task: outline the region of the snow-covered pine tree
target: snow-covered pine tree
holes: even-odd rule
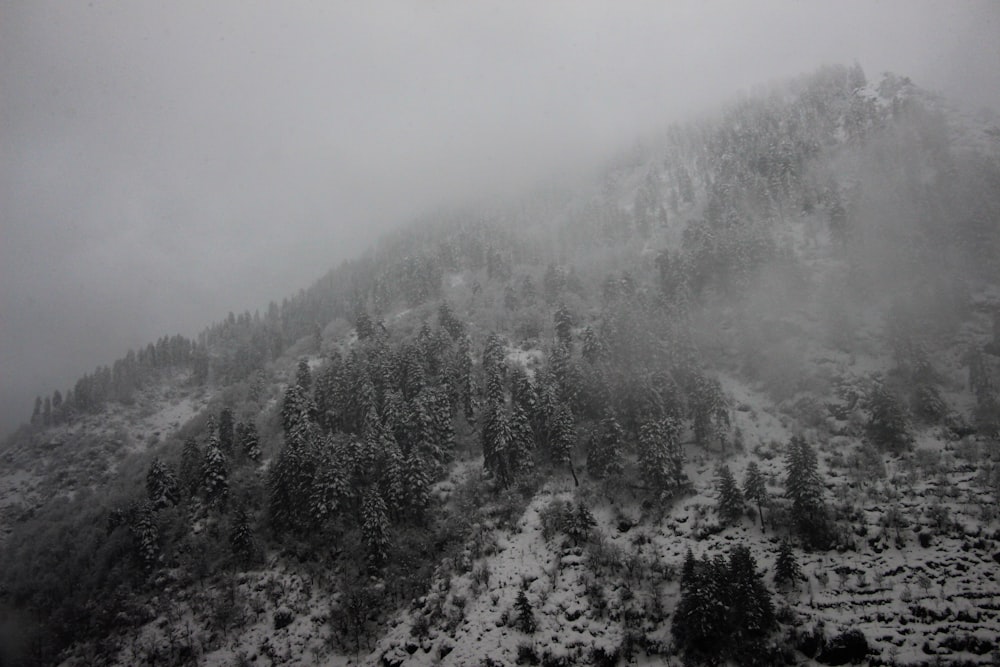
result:
[[[342,451],[334,441],[334,436],[324,436],[324,441],[314,457],[315,465],[315,472],[309,488],[308,511],[313,526],[320,530],[326,526],[339,512],[350,493],[345,462],[338,454]]]
[[[234,423],[232,410],[227,407],[220,411],[218,428],[219,438],[219,446],[223,452],[227,457],[231,457],[233,452],[234,436]]]
[[[534,469],[534,438],[527,414],[521,406],[514,404],[511,409],[510,424],[511,431],[510,462],[509,467],[515,475],[521,475]]]
[[[427,465],[415,451],[411,450],[404,458],[402,474],[403,498],[410,517],[421,517],[429,504],[430,481],[426,471]]]
[[[466,420],[471,423],[475,419],[476,399],[476,388],[472,368],[473,360],[471,338],[467,335],[462,335],[459,341],[458,349],[456,357],[456,371],[455,375],[458,380],[458,390],[462,398],[463,410]]]
[[[762,529],[763,531],[765,527],[765,523],[763,511],[763,507],[769,503],[769,496],[764,477],[755,461],[751,461],[748,465],[744,475],[743,490],[743,495],[747,501],[755,503],[757,507]]]
[[[532,607],[523,588],[519,593],[515,602],[515,610],[517,614],[515,622],[517,628],[522,632],[529,634],[533,634],[537,628],[537,624]]]
[[[582,355],[585,360],[592,364],[596,364],[606,358],[607,350],[603,340],[594,328],[589,325],[583,329],[581,336],[582,340]]]
[[[551,421],[550,449],[552,462],[557,465],[566,465],[573,476],[575,487],[580,485],[573,466],[572,458],[576,443],[576,434],[575,421],[570,405],[563,403],[558,405]]]
[[[645,422],[640,428],[639,441],[639,465],[645,484],[659,500],[666,500],[685,484],[687,478],[683,468],[683,457],[679,442],[681,427],[677,421],[669,418]]]
[[[721,522],[725,525],[733,525],[739,522],[744,512],[744,498],[728,465],[720,465],[717,471],[716,480],[717,500],[716,511]]]
[[[134,541],[137,555],[140,562],[147,573],[153,569],[158,561],[161,553],[160,538],[160,532],[156,520],[156,513],[151,503],[145,502],[134,508],[130,528]]]
[[[743,647],[764,638],[775,625],[774,611],[770,593],[767,589],[760,574],[757,570],[755,560],[746,546],[739,545],[732,548],[729,555],[728,570],[728,579],[725,598],[728,608],[728,625],[732,630],[737,655],[746,653]]]
[[[371,487],[364,493],[362,505],[362,532],[370,565],[377,566],[383,563],[387,558],[390,545],[389,522],[386,504],[375,487]]]
[[[381,496],[385,502],[390,516],[397,517],[407,502],[405,495],[404,476],[405,463],[403,454],[399,446],[387,429],[383,429],[380,445],[380,463],[379,468],[380,474],[379,487]]]
[[[505,345],[503,337],[496,333],[491,333],[486,342],[483,353],[482,362],[482,369],[486,394],[486,400],[498,401],[503,399],[503,389],[506,379]]]
[[[232,529],[229,536],[230,545],[234,557],[239,564],[245,566],[254,560],[257,550],[257,546],[249,516],[244,508],[239,508],[234,515]]]
[[[512,446],[513,435],[508,415],[505,406],[501,402],[489,401],[484,414],[484,421],[482,429],[482,447],[484,458],[484,469],[493,475],[496,480],[505,488],[509,487],[513,477],[513,472],[510,468],[510,453]]]
[[[257,428],[255,423],[251,421],[242,425],[242,429],[240,429],[240,439],[239,448],[247,458],[255,463],[259,463],[262,455],[259,445],[259,437]]]
[[[146,477],[146,483],[147,495],[155,511],[180,503],[180,489],[177,479],[169,467],[158,458],[154,458]]]
[[[575,546],[587,541],[590,537],[593,530],[596,525],[596,521],[589,509],[583,502],[578,502],[574,508],[570,509],[564,518],[564,531],[573,542]]]
[[[206,447],[202,470],[202,485],[205,491],[205,498],[210,504],[224,505],[228,495],[228,461],[219,444],[218,435],[212,434]]]
[[[784,586],[797,587],[798,582],[801,578],[801,571],[788,540],[782,540],[780,544],[775,566],[774,579],[775,584],[779,586]]]
[[[308,360],[305,358],[301,358],[298,362],[296,372],[296,378],[295,385],[301,388],[304,394],[308,395],[312,387],[312,376],[310,366]]]
[[[818,472],[818,465],[815,453],[802,436],[794,436],[791,440],[786,457],[786,469],[785,492],[791,503],[791,519],[796,529],[811,546],[823,547],[829,538],[829,531],[826,506],[823,497],[823,484]]]
[[[513,404],[519,406],[528,415],[532,415],[537,409],[537,394],[534,386],[524,370],[520,366],[515,366],[510,372],[511,400]]]
[[[461,321],[457,319],[447,301],[443,300],[439,306],[438,315],[438,323],[449,335],[453,340],[458,341],[464,334],[464,326]]]
[[[614,414],[608,414],[601,422],[598,428],[591,434],[587,457],[587,469],[589,474],[596,479],[601,479],[620,476],[624,470],[624,457],[623,448],[624,432]]]
[[[727,401],[718,380],[698,373],[693,382],[693,390],[689,398],[689,405],[696,443],[706,448],[713,440],[718,439],[725,451],[725,435],[730,423]]]
[[[563,345],[569,347],[572,343],[572,329],[575,322],[573,316],[564,303],[560,303],[553,316],[554,326],[557,340]]]
[[[179,473],[180,478],[180,482],[184,490],[190,495],[196,494],[201,484],[202,478],[202,474],[203,458],[202,453],[194,437],[190,437],[185,440],[182,450]]]
[[[898,454],[909,449],[913,441],[910,431],[908,416],[904,406],[887,387],[880,376],[876,375],[871,378],[870,387],[865,398],[865,407],[868,413],[868,420],[865,426],[866,434],[870,441],[881,450],[886,450]]]

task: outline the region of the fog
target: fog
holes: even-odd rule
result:
[[[567,174],[670,123],[712,108],[755,85],[808,71],[826,62],[860,63],[870,77],[890,69],[974,107],[1000,107],[1000,4],[915,1],[873,3],[679,3],[519,2],[323,3],[177,2],[167,3],[1,2],[0,17],[0,430],[5,432],[29,416],[35,395],[69,387],[78,376],[164,334],[193,334],[230,311],[254,310],[303,288],[341,260],[357,254],[386,230],[437,208],[517,193],[540,180]]]

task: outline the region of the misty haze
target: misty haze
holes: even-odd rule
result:
[[[0,665],[1000,665],[1000,67],[1000,7],[993,2],[535,3],[21,3],[0,2],[0,547]]]

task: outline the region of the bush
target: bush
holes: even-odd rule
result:
[[[516,665],[538,665],[542,662],[534,646],[526,643],[520,643],[517,648],[517,652]]]
[[[829,641],[818,658],[819,662],[828,665],[859,664],[865,661],[869,650],[869,645],[863,632],[857,629],[850,629],[836,636]]]
[[[274,613],[274,625],[276,630],[279,630],[291,624],[294,619],[294,614],[292,610],[285,606],[280,606]]]
[[[564,530],[567,515],[572,512],[572,505],[567,501],[558,498],[551,501],[539,510],[539,517],[541,525],[543,538],[548,541]]]

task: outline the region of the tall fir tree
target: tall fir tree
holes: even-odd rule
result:
[[[252,422],[244,423],[239,435],[239,448],[248,459],[255,463],[259,463],[261,459],[262,455],[259,444],[259,437],[256,423]]]
[[[623,450],[624,432],[616,417],[612,414],[608,414],[601,422],[598,429],[591,434],[587,458],[587,469],[589,474],[596,479],[603,479],[620,476],[624,471],[624,454]]]
[[[763,511],[763,507],[769,504],[770,498],[766,486],[766,482],[763,475],[755,461],[751,461],[748,465],[744,475],[743,490],[743,494],[747,501],[755,503],[757,507],[762,529],[765,530],[765,520]]]
[[[249,516],[245,509],[239,508],[235,513],[232,527],[229,537],[230,546],[234,557],[240,565],[245,566],[251,563],[257,554],[257,546]]]
[[[202,476],[203,455],[196,441],[192,436],[186,439],[182,449],[179,473],[181,485],[188,495],[192,495],[196,494],[201,484]]]
[[[572,343],[572,330],[574,323],[574,318],[564,303],[561,303],[554,313],[554,326],[557,340],[563,345],[569,347]]]
[[[510,455],[512,447],[513,434],[505,406],[501,402],[491,401],[485,410],[482,431],[482,446],[484,458],[484,467],[504,488],[508,488],[513,478],[513,472],[510,467]]]
[[[364,493],[362,507],[362,532],[366,547],[369,562],[371,566],[379,566],[387,559],[390,545],[389,522],[386,504],[375,487],[371,487]]]
[[[576,434],[575,421],[570,405],[561,402],[556,408],[552,420],[550,442],[551,457],[554,464],[567,466],[573,478],[575,486],[580,486],[573,464],[573,455],[576,445]]]
[[[220,448],[227,457],[231,457],[233,453],[234,443],[234,422],[232,410],[227,407],[220,411],[218,427],[218,431],[219,435],[218,439]]]
[[[739,523],[744,513],[744,498],[728,465],[720,465],[717,470],[716,481],[716,490],[718,495],[716,510],[720,520],[725,525],[734,525]]]
[[[218,435],[212,434],[206,447],[202,470],[202,486],[205,491],[205,497],[208,502],[215,505],[224,505],[229,492],[228,481],[228,461],[219,444]]]
[[[774,579],[775,584],[781,586],[797,587],[798,582],[801,578],[801,570],[795,558],[791,545],[788,540],[782,540],[780,544],[775,566]]]
[[[681,427],[677,421],[669,418],[645,422],[640,428],[638,461],[644,482],[657,499],[665,500],[671,497],[687,483],[687,477],[683,469],[683,454],[679,443]]]
[[[155,458],[152,463],[146,477],[147,496],[154,509],[157,510],[178,504],[180,500],[180,488],[177,480],[170,468],[159,459]]]
[[[532,607],[523,588],[519,593],[515,602],[516,620],[516,627],[522,632],[529,634],[533,634],[537,628],[537,624]]]
[[[795,436],[791,439],[786,457],[786,469],[785,492],[791,503],[791,519],[796,529],[809,545],[821,548],[826,547],[830,537],[826,507],[823,497],[823,485],[818,470],[818,465],[815,453],[803,437]]]

